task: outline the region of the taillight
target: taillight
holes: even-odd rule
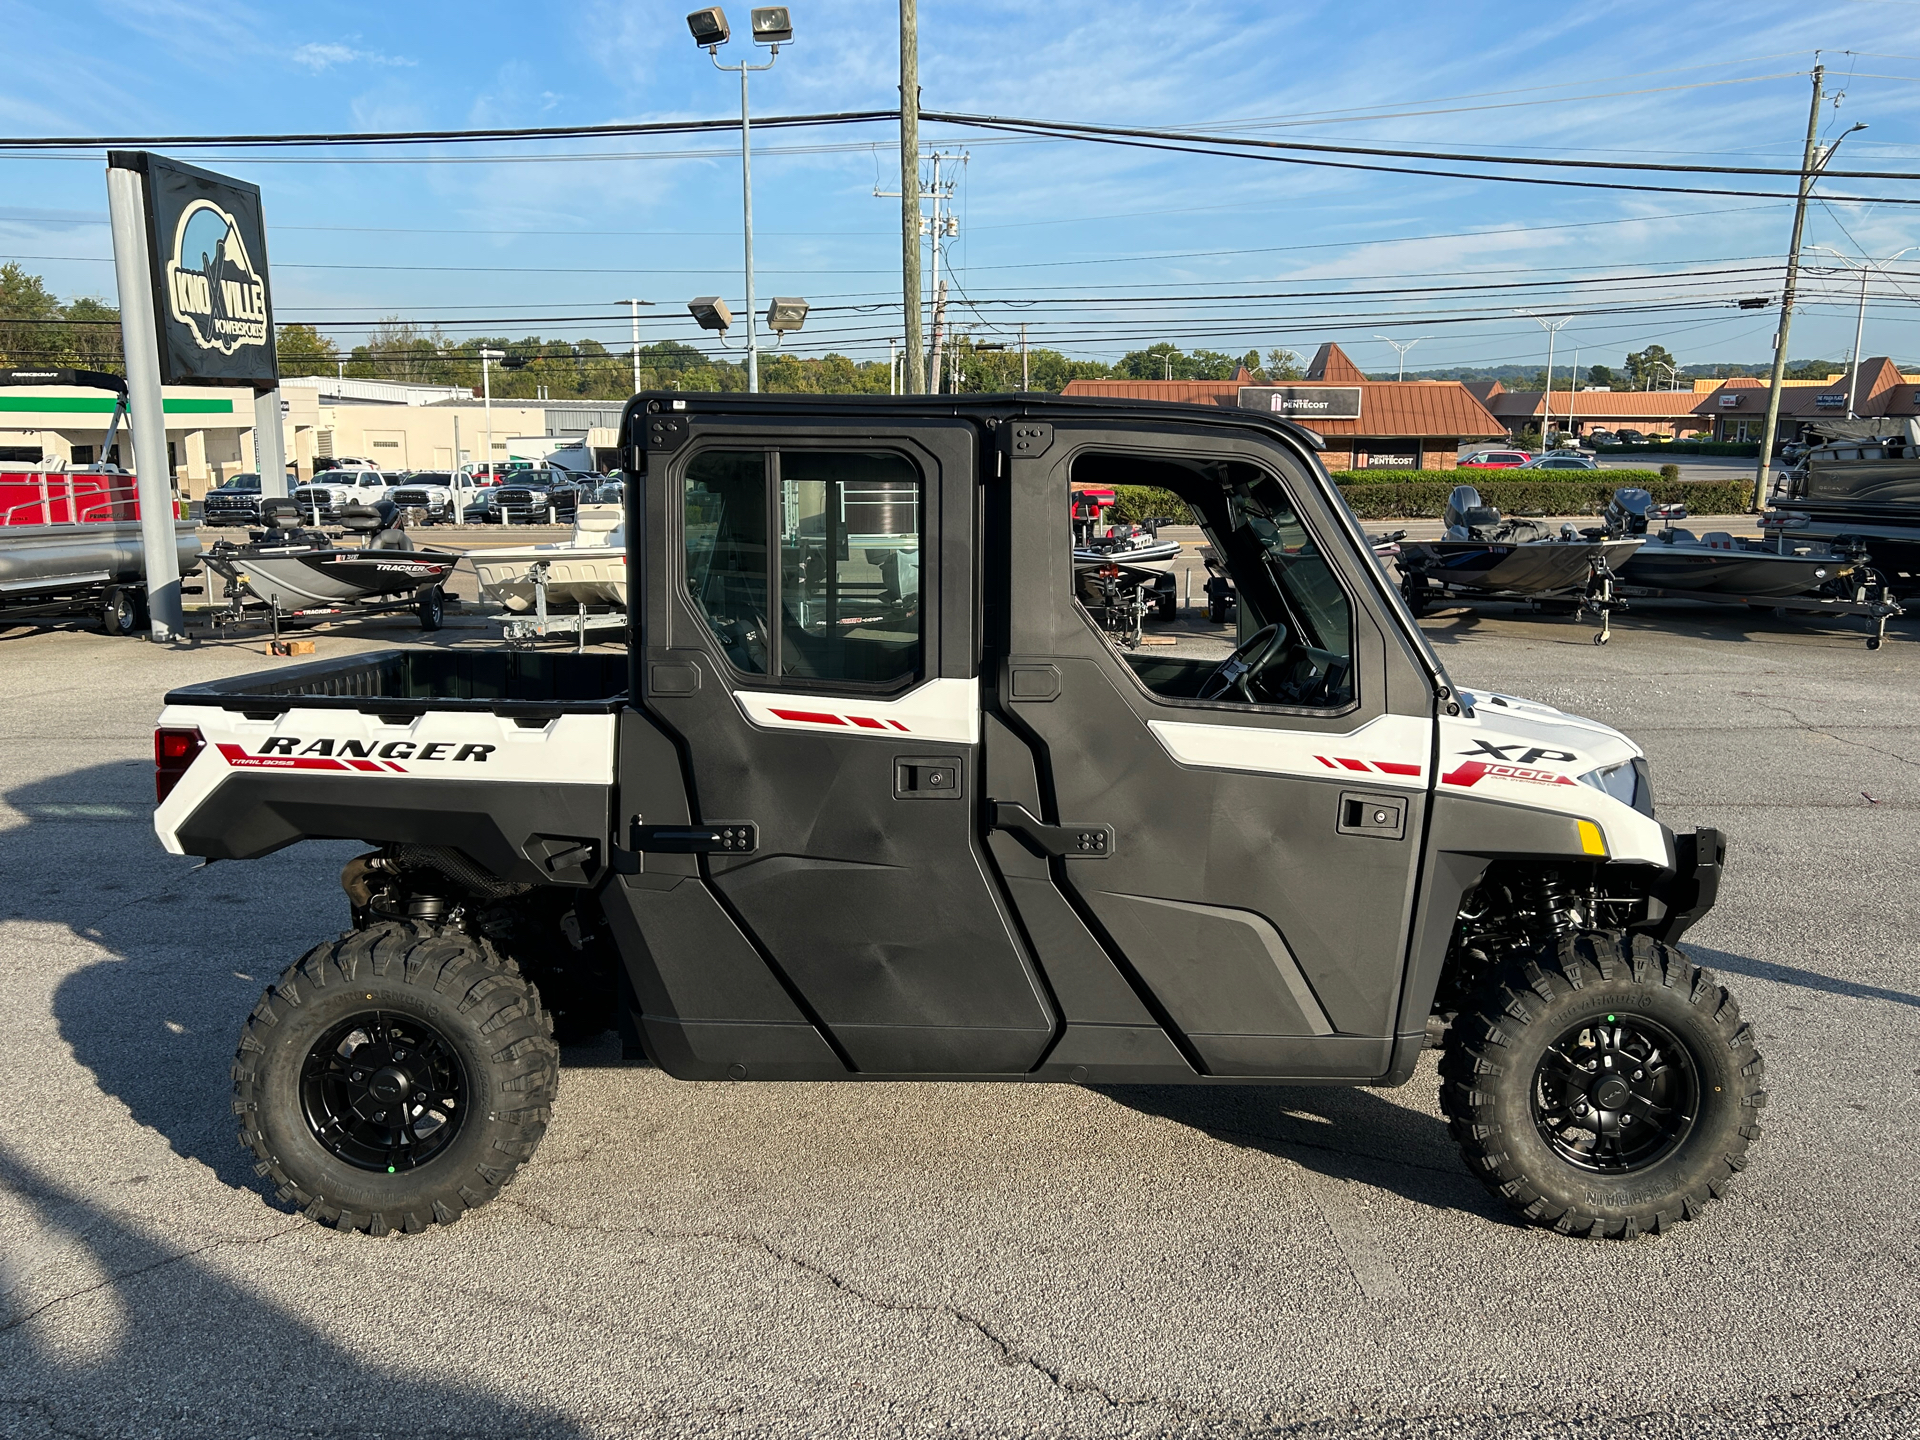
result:
[[[198,728],[156,728],[154,736],[156,803],[164,802],[172,790],[206,745]]]

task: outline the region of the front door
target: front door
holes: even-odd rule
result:
[[[974,428],[916,426],[911,437],[865,426],[856,434],[800,434],[790,422],[763,443],[749,424],[720,433],[695,431],[682,449],[652,456],[646,481],[651,561],[669,572],[648,585],[646,706],[681,744],[697,822],[753,826],[751,853],[707,855],[703,877],[850,1067],[866,1074],[1016,1073],[1033,1068],[1053,1038],[1058,1020],[993,880],[979,833],[980,721],[971,566],[977,493]]]
[[[1095,837],[1092,849],[1067,845],[1052,863],[1055,880],[1198,1070],[1218,1075],[1353,1076],[1386,1072],[1433,760],[1433,691],[1408,643],[1377,612],[1384,578],[1335,521],[1301,459],[1271,444],[1204,431],[1173,441],[1160,423],[1148,429],[1016,426],[1008,451],[1010,484],[994,493],[987,547],[1008,546],[1006,644],[996,709],[1035,752],[1045,822]],[[1155,486],[1174,491],[1206,522],[1205,537],[1238,593],[1238,627],[1207,625],[1197,609],[1149,631],[1136,649],[1104,632],[1078,598],[1069,539],[1069,484]]]

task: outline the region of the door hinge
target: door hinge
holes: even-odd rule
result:
[[[1047,856],[1072,858],[1106,858],[1114,852],[1114,837],[1110,826],[1095,824],[1049,825],[1036,818],[1022,805],[1016,802],[990,802],[994,828],[1013,834],[1038,852]]]

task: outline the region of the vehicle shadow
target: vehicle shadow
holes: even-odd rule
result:
[[[1731,973],[1855,999],[1878,1000],[1920,1009],[1920,994],[1846,980],[1795,967],[1776,964],[1688,943],[1683,946],[1690,958],[1710,970]]]
[[[417,1366],[397,1375],[391,1354],[373,1346],[355,1351],[222,1275],[202,1254],[262,1245],[310,1226],[297,1220],[263,1234],[215,1236],[183,1234],[163,1223],[148,1230],[108,1207],[43,1175],[0,1144],[0,1183],[14,1220],[0,1266],[0,1433],[63,1435],[324,1433],[568,1437],[584,1433],[570,1419],[441,1380]]]
[[[1492,1223],[1519,1224],[1465,1169],[1442,1119],[1396,1104],[1370,1090],[1332,1087],[1224,1086],[1090,1086],[1119,1105],[1198,1130],[1218,1140],[1290,1161],[1329,1178],[1375,1187],[1432,1209],[1459,1211]]]
[[[151,764],[125,760],[11,786],[3,797],[28,823],[0,834],[0,871],[21,877],[0,899],[0,918],[62,927],[72,939],[106,956],[73,968],[53,988],[50,1006],[59,1037],[102,1092],[125,1105],[134,1123],[160,1135],[177,1155],[205,1166],[226,1186],[269,1194],[237,1140],[231,1109],[230,1067],[242,1023],[265,988],[317,942],[349,928],[348,905],[333,878],[347,858],[365,849],[355,842],[309,842],[246,864],[203,865],[162,852],[151,830]],[[596,1068],[623,1064],[619,1036],[612,1031],[561,1053],[563,1066]]]

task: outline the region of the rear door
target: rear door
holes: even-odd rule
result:
[[[1382,578],[1326,508],[1302,461],[1271,443],[1203,431],[1178,439],[1157,428],[1013,426],[1008,482],[991,503],[988,554],[1004,543],[1010,558],[996,708],[1035,755],[1046,840],[1095,835],[1094,848],[1057,845],[1051,875],[1197,1069],[1210,1074],[1361,1077],[1386,1072],[1432,767],[1434,696],[1411,650],[1376,606]],[[1239,631],[1205,625],[1200,610],[1148,637],[1170,642],[1125,649],[1102,631],[1076,597],[1070,554],[1069,483],[1175,487],[1211,521],[1209,540],[1233,577],[1241,601]],[[1287,627],[1272,667],[1243,689],[1221,665],[1269,624]]]
[[[974,427],[963,422],[903,429],[768,428],[677,417],[653,426],[647,479],[645,706],[679,742],[698,822],[750,828],[751,853],[708,853],[702,877],[852,1069],[873,1074],[1008,1073],[1031,1069],[1054,1036],[1057,1018],[990,873],[979,824],[981,738],[971,558],[978,499]]]

